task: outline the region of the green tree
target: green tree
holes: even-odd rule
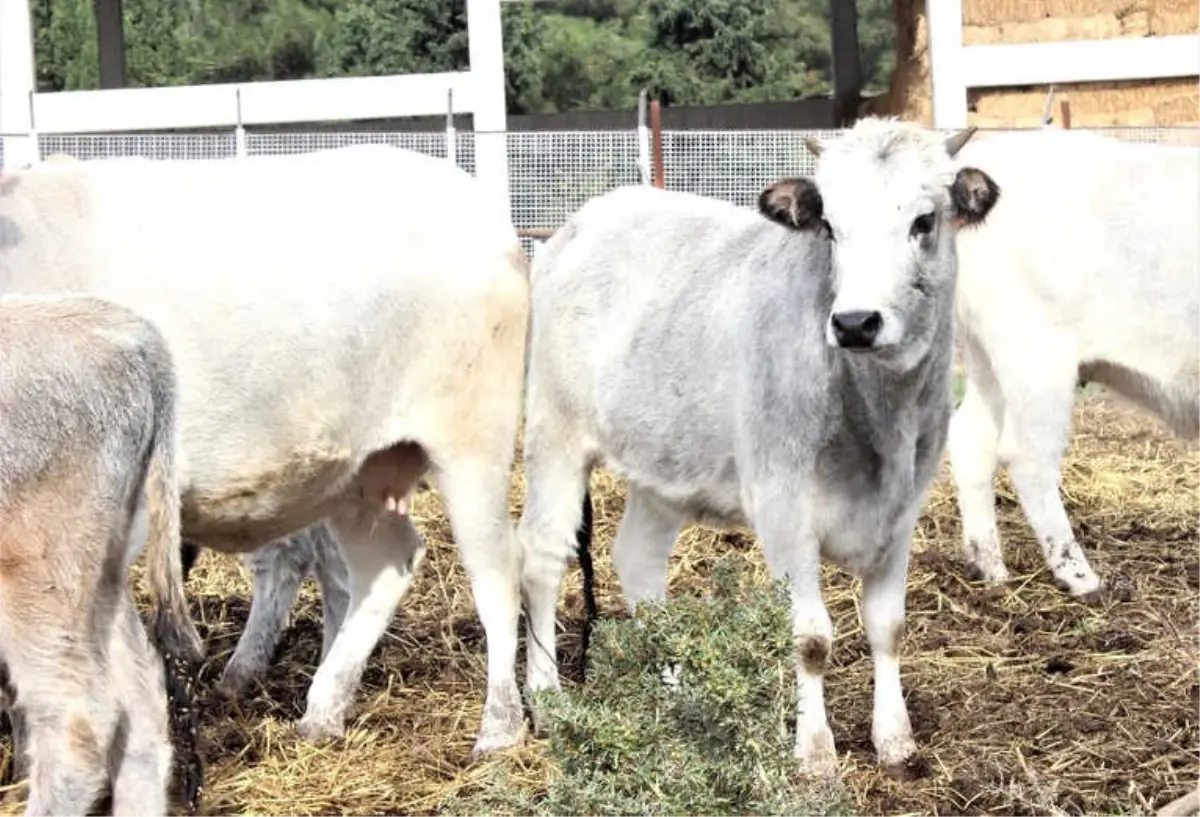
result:
[[[837,0],[552,0],[538,3],[510,3],[503,6],[507,100],[511,113],[630,107],[641,87],[674,104],[714,104],[733,101],[784,100],[828,91],[830,82],[829,3]],[[465,0],[124,0],[128,84],[145,86],[462,70],[468,66]],[[98,74],[93,0],[32,0],[38,84],[41,91],[97,88]],[[886,88],[895,59],[890,0],[858,0],[860,52],[865,85],[870,92]]]

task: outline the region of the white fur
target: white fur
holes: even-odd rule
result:
[[[1023,509],[1041,545],[1050,571],[1073,595],[1084,596],[1102,585],[1078,544],[1059,495],[1060,463],[1069,443],[1076,384],[1079,375],[1114,388],[1160,416],[1179,436],[1197,438],[1200,392],[1200,273],[1197,256],[1198,149],[1122,143],[1084,132],[1047,130],[1027,133],[979,135],[960,152],[959,161],[985,167],[1003,191],[985,229],[959,233],[960,277],[957,302],[968,380],[965,397],[952,422],[949,445],[962,517],[966,558],[986,579],[1007,579],[996,523],[993,482],[998,465],[1007,465]]]
[[[412,578],[422,546],[411,522],[397,523],[377,496],[363,494],[360,472],[397,481],[389,495],[402,496],[429,464],[443,492],[487,635],[489,700],[477,748],[492,748],[519,740],[522,722],[514,675],[519,557],[507,512],[507,492],[520,407],[529,290],[525,260],[512,224],[488,206],[476,180],[447,161],[384,146],[360,146],[307,154],[206,161],[110,160],[60,163],[0,176],[0,291],[84,290],[133,307],[161,326],[177,362],[181,395],[181,474],[184,535],[189,541],[232,553],[252,550],[330,516],[351,572],[351,598],[345,623],[312,683],[305,732],[338,734],[366,658]]]

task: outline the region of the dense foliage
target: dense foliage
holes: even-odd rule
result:
[[[541,0],[503,5],[508,107],[512,114],[631,106],[640,88],[646,87],[669,103],[692,104],[792,99],[830,89],[829,0]],[[464,0],[124,0],[128,85],[149,86],[419,72],[466,69],[468,59]],[[36,57],[40,90],[88,89],[99,86],[93,0],[31,0],[36,32]],[[890,0],[859,0],[859,35],[864,79],[870,91],[886,86],[894,59]]]
[[[635,620],[606,620],[597,627],[586,684],[541,694],[536,704],[548,714],[550,755],[555,767],[542,789],[521,784],[501,765],[477,791],[459,793],[441,806],[453,813],[580,814],[827,814],[842,811],[848,802],[836,783],[802,779],[792,756],[795,707],[795,661],[788,589],[784,583],[752,581],[744,559],[730,554],[715,565],[712,595],[686,594],[667,603],[641,606]]]

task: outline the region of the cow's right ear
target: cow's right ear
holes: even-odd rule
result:
[[[761,214],[770,220],[795,230],[807,230],[816,228],[821,224],[823,216],[823,201],[817,186],[811,179],[803,177],[791,177],[778,180],[767,186],[760,194],[758,201],[758,207]]]
[[[971,167],[958,169],[955,180],[950,188],[954,219],[961,226],[974,226],[983,222],[999,198],[1001,193],[999,186],[990,176],[981,170]]]

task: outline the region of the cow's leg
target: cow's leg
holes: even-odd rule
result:
[[[524,730],[523,708],[515,674],[520,604],[520,577],[521,555],[508,510],[511,456],[497,451],[490,457],[459,457],[441,465],[437,483],[445,501],[457,545],[470,579],[477,612],[486,634],[487,652],[487,692],[480,730],[472,752],[474,756],[516,744],[521,740]],[[511,453],[511,438],[507,438],[507,451]]]
[[[951,420],[948,439],[948,448],[962,523],[964,552],[967,564],[984,579],[991,581],[1006,581],[1009,576],[1003,557],[996,519],[994,481],[998,463],[998,448],[1004,408],[1003,399],[983,353],[971,348],[968,340],[967,361],[967,387],[961,403]]]
[[[312,545],[305,530],[291,536],[277,539],[256,551],[245,554],[244,560],[252,575],[253,590],[251,608],[247,623],[234,652],[222,674],[219,684],[231,695],[240,695],[251,680],[266,672],[277,648],[302,580],[315,559]]]
[[[161,658],[149,642],[130,599],[119,601],[124,625],[113,628],[114,636],[110,641],[111,655],[109,685],[113,693],[119,694],[125,717],[120,727],[120,736],[110,751],[113,815],[167,814],[167,790],[171,776],[172,750],[168,722],[168,706]]]
[[[1072,413],[1078,374],[1078,362],[1070,352],[1048,341],[1039,346],[1038,356],[1025,366],[1009,365],[996,370],[1006,397],[1000,455],[1006,459],[1011,479],[1023,510],[1040,543],[1046,562],[1056,580],[1075,596],[1087,596],[1100,588],[1101,583],[1076,540],[1060,494],[1062,460],[1070,443]]]
[[[910,720],[901,687],[899,665],[905,621],[906,582],[912,525],[901,530],[882,561],[863,576],[862,619],[872,653],[874,669],[874,707],[872,736],[879,763],[884,766],[902,770],[904,762],[917,751]]]
[[[349,579],[345,558],[328,522],[320,522],[311,529],[315,553],[315,574],[321,593],[323,633],[321,660],[326,658],[345,619],[350,600]]]
[[[811,524],[811,514],[806,512],[809,503],[797,502],[795,486],[805,484],[805,480],[796,478],[771,490],[755,492],[755,529],[760,539],[769,568],[774,578],[788,577],[790,581],[794,637],[798,656],[796,672],[797,702],[795,755],[803,772],[819,776],[832,776],[837,770],[837,754],[825,707],[823,683],[833,640],[833,624],[822,598],[820,544]]]
[[[26,760],[29,773],[30,793],[25,813],[31,815],[87,814],[108,780],[107,750],[110,745],[118,719],[108,684],[96,684],[97,679],[107,678],[104,669],[86,642],[74,636],[75,649],[48,649],[54,642],[66,643],[73,634],[41,632],[41,648],[32,644],[21,651],[26,654],[10,666],[25,716]]]
[[[647,491],[631,484],[628,489],[626,508],[612,546],[612,559],[621,587],[631,611],[642,601],[665,600],[667,592],[667,572],[670,555],[684,521],[683,515],[659,501]]]
[[[526,684],[528,693],[560,688],[556,651],[556,614],[561,585],[568,561],[575,552],[589,474],[587,457],[583,449],[546,432],[537,426],[527,426],[525,453],[527,488],[525,505],[518,529],[524,555],[521,582],[527,617],[526,660]],[[535,706],[535,728],[542,729],[541,719]]]
[[[392,619],[397,606],[410,586],[415,571],[424,559],[425,546],[410,517],[384,511],[377,499],[348,496],[329,519],[342,546],[350,575],[350,603],[348,612],[328,654],[317,670],[308,694],[306,712],[296,728],[309,742],[344,735],[346,713],[352,701],[368,657]]]

